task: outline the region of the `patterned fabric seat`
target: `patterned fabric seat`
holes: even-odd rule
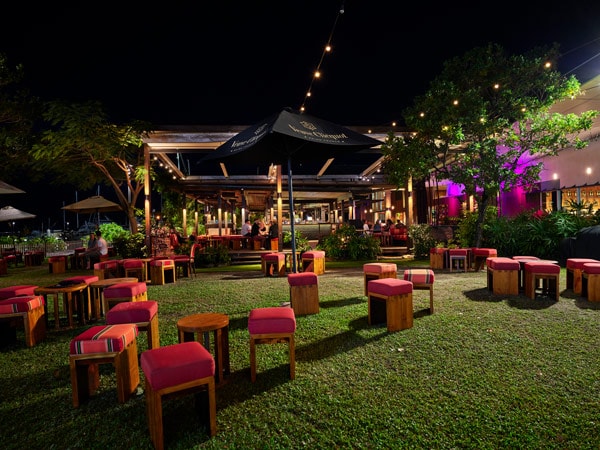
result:
[[[434,312],[433,293],[433,287],[435,276],[433,270],[429,269],[406,269],[403,274],[403,280],[409,281],[413,283],[413,290],[429,290],[430,296],[430,313],[433,314]]]
[[[25,343],[27,347],[32,347],[38,343],[45,339],[47,330],[45,317],[44,300],[43,296],[33,295],[27,295],[0,300],[0,322],[6,322],[10,326],[14,320],[21,322],[17,325],[22,325],[24,329]]]
[[[136,340],[138,330],[136,324],[121,324],[115,325],[93,326],[70,341],[70,357],[69,355],[73,407],[78,408],[81,402],[88,399],[98,388],[100,384],[98,364],[114,364],[117,380],[117,395],[119,403],[125,403],[136,390],[139,383],[139,371]]]

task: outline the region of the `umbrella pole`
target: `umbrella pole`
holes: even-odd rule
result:
[[[288,195],[289,199],[290,219],[291,234],[292,252],[292,273],[296,273],[296,250],[295,229],[295,225],[293,193],[292,178],[291,160],[291,156],[288,156]]]

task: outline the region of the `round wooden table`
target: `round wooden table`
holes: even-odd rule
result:
[[[228,335],[229,323],[229,319],[227,315],[218,313],[200,313],[184,317],[177,322],[177,326],[179,334],[179,342],[194,341],[197,333],[197,341],[204,345],[207,350],[211,352],[210,336],[210,332],[213,331],[213,338],[214,354],[216,366],[215,375],[215,380],[217,385],[222,385],[225,381],[224,377],[230,375],[229,344]]]
[[[60,308],[60,302],[59,300],[62,294],[64,309],[67,315],[69,329],[73,327],[74,297],[78,302],[77,308],[79,323],[85,325],[85,310],[82,292],[89,286],[85,283],[78,284],[66,285],[63,286],[57,285],[35,288],[34,295],[42,295],[44,298],[44,306],[46,318],[46,323],[48,326],[48,304],[49,297],[53,297],[53,311],[55,323],[55,330],[60,328],[59,310]]]
[[[91,294],[93,299],[93,305],[92,318],[99,319],[100,315],[105,315],[106,307],[103,296],[103,292],[104,288],[120,283],[129,283],[138,282],[138,277],[122,277],[120,278],[109,278],[100,280],[90,283]]]

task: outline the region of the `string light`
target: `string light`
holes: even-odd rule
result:
[[[313,84],[315,80],[320,78],[322,74],[321,69],[322,64],[326,54],[330,53],[332,50],[332,41],[334,32],[339,18],[345,12],[344,5],[343,1],[337,14],[331,31],[326,45],[324,46],[322,54],[316,69],[313,73],[313,76],[304,97],[304,99],[299,109],[301,112],[305,112],[308,98],[312,96],[312,90]]]

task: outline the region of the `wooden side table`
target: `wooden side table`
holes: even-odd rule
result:
[[[86,323],[85,318],[85,311],[83,299],[83,292],[88,286],[85,282],[80,284],[60,286],[58,285],[43,287],[39,287],[34,290],[35,295],[43,295],[45,302],[45,307],[46,321],[48,321],[48,301],[49,297],[53,297],[54,316],[55,324],[55,329],[60,329],[59,311],[60,303],[59,299],[62,294],[64,306],[68,321],[68,327],[73,329],[73,314],[75,307],[74,302],[75,298],[78,302],[77,307],[79,323],[83,325]]]
[[[177,322],[180,343],[184,342],[197,340],[209,351],[211,351],[210,338],[210,332],[213,331],[213,340],[214,354],[216,366],[215,375],[215,381],[218,386],[225,382],[225,377],[230,375],[229,342],[228,336],[229,324],[229,318],[227,315],[218,313],[200,313],[184,317]]]

